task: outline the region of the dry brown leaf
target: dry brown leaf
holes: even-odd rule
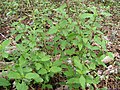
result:
[[[107,56],[101,61],[106,64],[112,61],[114,59],[112,59],[108,56]]]

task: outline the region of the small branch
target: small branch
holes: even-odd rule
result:
[[[6,39],[6,38],[1,32],[0,34],[1,36]]]

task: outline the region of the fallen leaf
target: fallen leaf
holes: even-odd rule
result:
[[[107,56],[101,61],[106,64],[112,61],[114,59],[112,59],[108,56]]]

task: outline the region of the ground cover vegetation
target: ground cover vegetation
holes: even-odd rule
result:
[[[106,90],[111,89],[107,86],[100,88],[99,84],[109,76],[104,71],[104,76],[99,69],[101,68],[105,70],[110,65],[110,63],[114,62],[115,54],[109,50],[106,46],[108,45],[109,41],[105,36],[105,31],[102,30],[102,25],[111,23],[104,23],[105,19],[109,19],[113,15],[110,11],[110,7],[115,6],[117,1],[103,1],[97,1],[67,0],[11,0],[1,0],[0,3],[0,29],[1,38],[0,51],[0,59],[2,64],[4,62],[3,66],[0,66],[1,71],[0,78],[0,85],[1,89],[12,90],[16,89],[19,90],[65,90],[61,88],[63,85],[66,90]],[[120,63],[118,62],[113,63],[119,67]],[[120,80],[119,76],[117,75],[115,80]],[[117,70],[112,72],[119,73]],[[117,16],[120,13],[116,12]],[[118,88],[116,89],[119,90],[118,86],[114,88]]]

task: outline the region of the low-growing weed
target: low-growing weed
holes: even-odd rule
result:
[[[12,28],[13,26],[14,30],[11,30],[11,34],[12,38],[4,41],[0,44],[0,48],[1,60],[5,58],[14,62],[14,65],[12,65],[6,68],[8,70],[7,71],[6,75],[3,69],[3,77],[7,77],[9,79],[7,80],[1,77],[0,82],[3,82],[0,86],[8,86],[10,85],[9,80],[13,79],[15,83],[15,86],[17,90],[28,90],[28,88],[30,88],[32,84],[37,84],[43,88],[49,88],[53,89],[53,87],[50,83],[51,78],[55,76],[57,74],[61,75],[66,78],[63,82],[59,82],[59,84],[61,84],[68,85],[69,89],[73,90],[72,89],[72,88],[77,89],[81,88],[84,89],[88,86],[91,86],[99,83],[99,76],[97,75],[96,68],[100,65],[106,66],[102,61],[103,58],[108,54],[107,52],[106,45],[107,41],[103,39],[103,33],[99,30],[100,28],[100,23],[99,25],[100,18],[99,18],[102,13],[98,12],[97,8],[95,6],[89,7],[85,6],[81,6],[82,8],[81,12],[79,13],[75,11],[73,7],[70,7],[69,14],[66,10],[67,6],[68,5],[64,4],[59,7],[55,9],[53,4],[47,3],[42,3],[43,6],[47,6],[49,4],[52,6],[50,7],[43,7],[42,12],[38,7],[31,12],[32,16],[31,20],[30,25],[23,24],[22,21],[22,17],[21,19],[17,21],[12,23]],[[7,53],[9,52],[7,48],[12,47],[14,46],[16,47],[11,53]],[[73,17],[69,15],[71,12],[74,16],[74,13],[80,14]],[[76,6],[79,10],[80,8]]]

